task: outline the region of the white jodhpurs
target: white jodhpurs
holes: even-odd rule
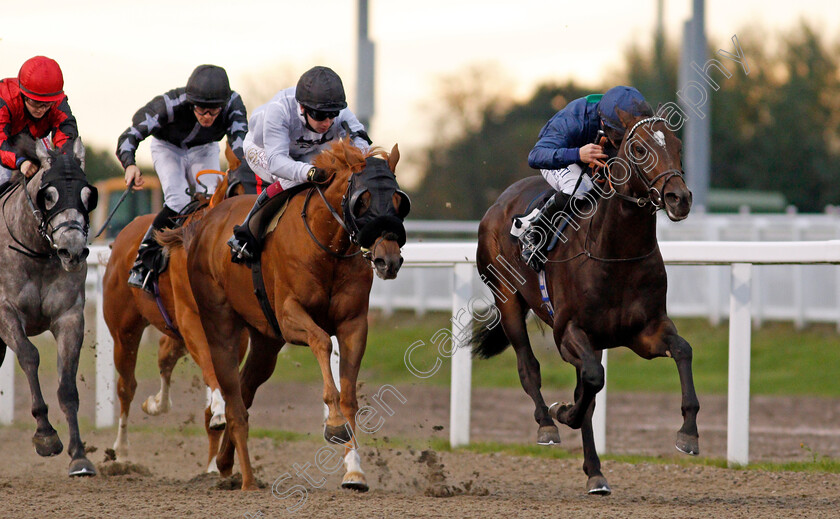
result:
[[[152,137],[150,147],[155,170],[160,180],[164,196],[164,204],[175,211],[181,211],[191,200],[188,190],[202,190],[206,189],[208,193],[213,193],[222,177],[218,175],[204,175],[197,181],[197,174],[203,170],[220,170],[219,146],[218,141],[186,149]],[[198,186],[199,181],[203,187]]]
[[[584,175],[582,166],[576,164],[572,164],[565,168],[553,170],[544,169],[540,170],[543,176],[550,185],[557,191],[570,195],[574,194],[575,198],[581,198],[592,189],[593,185],[591,179],[588,175]],[[583,174],[583,177],[575,193],[575,187]]]

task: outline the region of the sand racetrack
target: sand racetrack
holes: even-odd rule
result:
[[[139,518],[162,517],[450,517],[501,518],[562,517],[566,518],[837,517],[840,509],[840,474],[771,472],[668,463],[629,463],[605,460],[602,466],[614,492],[610,497],[586,496],[578,433],[561,426],[562,446],[578,457],[561,460],[466,452],[434,452],[428,438],[448,438],[448,390],[414,385],[398,388],[408,401],[394,404],[395,413],[376,434],[380,447],[365,446],[371,438],[360,435],[362,460],[372,491],[359,494],[338,489],[342,471],[324,476],[314,465],[315,453],[326,444],[321,440],[320,387],[297,384],[262,387],[250,417],[253,428],[276,428],[310,434],[310,440],[283,443],[259,437],[249,443],[257,477],[269,487],[255,492],[232,491],[214,475],[201,475],[207,445],[205,436],[180,434],[177,429],[197,425],[204,393],[198,380],[175,380],[171,413],[151,418],[140,412],[139,401],[157,389],[155,381],[141,381],[132,411],[130,436],[133,466],[124,475],[105,475],[115,464],[104,462],[106,449],[114,443],[115,429],[93,430],[92,387],[81,384],[83,434],[93,462],[104,472],[95,478],[71,479],[65,475],[69,459],[65,453],[55,458],[38,458],[30,442],[35,423],[28,413],[29,397],[24,380],[18,380],[15,425],[0,428],[0,517],[18,518],[77,517]],[[820,456],[840,457],[840,401],[823,399],[758,397],[752,399],[750,460],[807,461]],[[607,448],[612,453],[649,455],[679,460],[672,441],[681,421],[678,395],[609,394]],[[473,390],[472,439],[527,444],[534,441],[536,432],[530,401],[520,390]],[[726,457],[725,397],[702,395],[699,420],[702,457]],[[66,427],[55,399],[55,386],[45,383],[51,418],[66,445]],[[271,485],[287,472],[291,477],[278,483],[278,494],[298,484],[307,491],[281,500],[272,494]],[[296,475],[296,468],[309,463],[310,483]],[[362,387],[362,404],[373,391]]]

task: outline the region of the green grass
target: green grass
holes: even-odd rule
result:
[[[813,325],[798,331],[790,323],[766,323],[763,327],[752,331],[751,393],[755,395],[804,395],[840,398],[840,384],[834,367],[840,365],[840,336],[832,325]],[[432,313],[421,318],[404,311],[388,318],[372,314],[366,353],[359,378],[369,384],[427,384],[444,387],[450,384],[450,363],[448,357],[438,351],[438,344],[449,347],[450,314]],[[727,390],[728,367],[728,327],[724,324],[716,327],[701,319],[681,319],[676,321],[679,332],[693,345],[695,382],[698,392],[706,394],[725,394]],[[643,360],[624,347],[608,351],[608,389],[623,392],[679,392],[679,383],[675,363],[669,358]],[[572,388],[575,380],[574,369],[559,357],[549,329],[531,322],[529,326],[533,350],[541,365],[543,388]],[[472,379],[474,387],[520,387],[513,349],[509,348],[499,356],[485,360],[474,359]],[[306,347],[286,346],[279,357],[273,381],[319,382],[320,374],[312,352]],[[139,379],[157,379],[157,332],[148,333],[140,349],[136,374]],[[45,334],[34,339],[41,353],[41,372],[43,377],[55,375],[55,347],[50,334]],[[95,351],[93,333],[89,331],[81,357],[80,374],[87,384],[95,384]],[[181,360],[176,368],[174,377],[190,379],[201,374],[192,360]],[[405,366],[405,352],[413,345],[417,345],[410,358],[416,371],[429,371],[439,362],[438,371],[424,379],[416,376]]]

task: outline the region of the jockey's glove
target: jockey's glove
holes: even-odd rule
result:
[[[329,180],[329,175],[326,170],[316,167],[311,167],[307,175],[308,181],[314,183],[319,184],[323,184]]]

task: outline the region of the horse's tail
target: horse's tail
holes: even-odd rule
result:
[[[155,238],[158,243],[166,249],[170,250],[179,248],[179,247],[187,249],[188,245],[185,240],[184,231],[192,225],[188,225],[172,229],[166,229],[155,232]]]
[[[472,349],[473,356],[486,359],[502,353],[511,344],[498,320],[489,320],[491,321],[477,322],[473,330],[473,334],[470,342]]]

